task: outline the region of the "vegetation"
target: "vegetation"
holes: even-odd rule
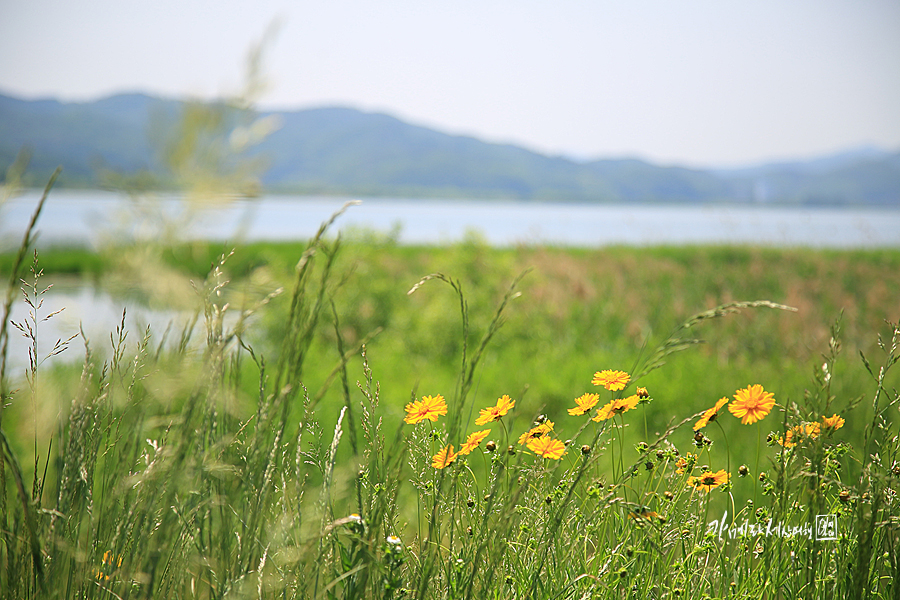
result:
[[[897,412],[898,298],[900,253],[784,251],[741,248],[490,249],[474,239],[450,248],[409,248],[363,234],[349,241],[329,237],[327,224],[303,247],[271,244],[214,252],[207,245],[173,246],[161,240],[119,245],[87,269],[112,294],[135,294],[133,302],[196,307],[180,334],[134,333],[112,323],[109,349],[85,339],[82,367],[45,365],[35,346],[23,381],[0,364],[0,485],[0,590],[14,598],[841,598],[891,598],[900,593]],[[33,342],[39,333],[46,272],[78,271],[63,264],[65,253],[31,253],[31,228],[20,250],[2,266],[10,278],[0,343],[5,350],[11,301],[20,286],[30,312],[15,328]],[[75,353],[73,340],[58,343],[51,353]]]

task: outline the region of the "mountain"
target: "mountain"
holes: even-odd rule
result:
[[[501,198],[595,202],[764,202],[797,205],[822,204],[900,205],[900,153],[867,148],[804,162],[786,162],[736,169],[697,169],[655,165],[635,158],[584,162],[540,154],[516,146],[488,143],[471,137],[455,136],[404,122],[388,115],[368,113],[350,108],[330,107],[293,111],[261,113],[252,116],[277,118],[281,125],[262,140],[250,156],[266,162],[260,181],[267,191],[362,195],[367,196]],[[64,166],[60,186],[101,186],[100,172],[149,172],[164,184],[173,180],[163,148],[177,138],[179,120],[187,103],[140,94],[122,94],[87,103],[63,103],[52,99],[26,100],[0,95],[0,173],[4,173],[23,147],[32,153],[26,184],[41,185],[57,165]],[[220,106],[222,136],[249,117],[246,111]]]

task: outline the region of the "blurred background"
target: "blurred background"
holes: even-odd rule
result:
[[[730,4],[702,1],[677,4],[598,2],[379,2],[158,2],[148,5],[91,0],[77,4],[40,0],[28,3],[4,2],[0,24],[0,167],[8,167],[22,146],[30,146],[35,174],[64,164],[62,183],[95,187],[98,167],[161,170],[159,123],[182,101],[242,100],[272,118],[230,140],[236,147],[261,141],[269,162],[259,173],[267,190],[398,196],[493,197],[587,201],[686,201],[745,200],[816,203],[897,203],[896,166],[900,140],[900,37],[900,6],[889,0]],[[783,163],[781,171],[765,173],[764,164]],[[860,190],[863,167],[872,189]]]
[[[0,4],[0,259],[4,277],[43,187],[57,165],[63,167],[37,228],[40,264],[55,283],[42,310],[66,309],[41,327],[48,346],[83,330],[89,339],[104,340],[126,312],[130,328],[159,331],[197,304],[195,288],[224,249],[240,247],[225,268],[234,279],[234,307],[289,283],[304,241],[350,198],[360,199],[332,227],[353,249],[337,260],[341,285],[330,291],[348,344],[384,327],[370,354],[399,408],[419,382],[424,393],[449,393],[456,375],[461,344],[455,299],[438,292],[404,295],[420,277],[437,270],[462,279],[473,315],[473,345],[509,283],[524,269],[534,269],[522,282],[526,302],[514,310],[486,364],[479,401],[530,388],[527,409],[561,411],[600,368],[629,369],[683,319],[724,301],[765,299],[801,307],[800,313],[766,312],[712,331],[712,342],[665,374],[665,407],[705,408],[722,395],[758,381],[781,397],[798,397],[841,312],[851,351],[875,349],[875,333],[886,318],[897,320],[900,260],[900,4],[892,0],[776,2],[410,2],[162,1],[151,3],[32,1]],[[334,332],[324,329],[316,368],[307,377],[323,380],[335,362]],[[273,314],[256,328],[260,348],[274,348],[282,305],[272,302]],[[10,365],[24,368],[27,341],[11,335]],[[860,390],[862,375],[846,379],[848,397]],[[725,382],[696,376],[711,369],[728,373]],[[27,307],[19,302],[11,318],[24,320]],[[652,422],[660,427],[670,415],[666,408]]]

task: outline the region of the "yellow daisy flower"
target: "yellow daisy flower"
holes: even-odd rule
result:
[[[111,551],[105,551],[101,561],[100,568],[95,571],[97,580],[108,581],[118,568],[121,567],[123,561],[121,556],[115,556]]]
[[[697,456],[691,453],[687,453],[685,457],[681,457],[675,462],[676,470],[676,474],[683,474],[692,470],[697,460]]]
[[[821,430],[821,424],[817,422],[812,423],[805,423],[793,427],[785,433],[785,435],[777,440],[779,444],[787,448],[793,447],[805,437],[811,439],[815,439],[819,434]]]
[[[565,444],[561,441],[557,439],[553,439],[548,436],[532,439],[527,442],[527,446],[529,450],[542,457],[557,460],[561,458],[565,453]]]
[[[592,381],[593,385],[602,386],[611,391],[616,391],[624,389],[630,379],[629,374],[623,371],[613,370],[604,370],[595,373]]]
[[[436,422],[439,416],[448,414],[448,409],[444,399],[440,394],[436,396],[425,396],[419,401],[408,403],[405,407],[407,415],[404,421],[409,424],[415,424],[426,419]]]
[[[737,417],[741,419],[741,424],[751,424],[756,422],[767,416],[774,406],[775,402],[773,393],[765,392],[761,384],[755,384],[743,389],[736,391],[734,395],[735,401],[728,405],[729,411]]]
[[[577,407],[568,409],[568,414],[574,416],[584,415],[592,409],[599,401],[599,394],[593,393],[585,393],[580,397],[575,399]]]
[[[490,433],[490,429],[471,433],[460,449],[458,455],[467,455],[479,446],[480,442]]]
[[[515,406],[515,400],[511,400],[507,394],[498,399],[495,406],[480,410],[480,415],[476,420],[475,424],[480,426],[499,419]]]
[[[722,469],[714,473],[710,471],[707,471],[699,476],[689,478],[688,483],[698,489],[708,492],[722,484],[728,482],[729,478],[729,474],[723,469]]]
[[[836,414],[831,417],[822,417],[822,421],[825,428],[829,429],[834,430],[841,428],[844,424],[845,420]]]
[[[520,444],[525,444],[530,440],[539,438],[552,431],[554,426],[553,422],[548,420],[534,427],[525,433],[521,435],[517,442]]]
[[[639,402],[640,398],[636,395],[632,395],[627,398],[615,399],[597,410],[597,415],[591,419],[598,422],[609,419],[616,415],[635,408]]]
[[[442,469],[448,466],[454,462],[458,455],[458,453],[453,453],[453,445],[449,445],[433,456],[432,467],[436,469]]]
[[[693,430],[696,431],[706,426],[710,422],[714,421],[717,417],[718,412],[723,406],[729,402],[728,397],[724,397],[717,401],[715,406],[707,410],[693,427]]]
[[[629,519],[633,519],[640,528],[647,524],[650,524],[654,518],[665,521],[664,517],[660,517],[657,512],[653,511],[649,506],[636,506],[629,510],[628,515],[627,515]]]

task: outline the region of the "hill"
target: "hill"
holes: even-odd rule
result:
[[[599,160],[581,163],[560,156],[548,156],[510,145],[488,143],[471,137],[451,135],[404,122],[389,115],[362,112],[351,108],[329,107],[259,114],[276,118],[281,126],[262,140],[253,154],[266,162],[261,181],[266,191],[405,197],[454,197],[595,202],[763,202],[802,205],[817,204],[900,205],[900,153],[866,149],[804,162],[779,163],[733,170],[701,169],[657,165],[637,159]],[[60,185],[91,187],[101,185],[99,171],[152,172],[163,186],[167,180],[164,149],[185,103],[141,94],[122,94],[87,103],[65,103],[54,100],[22,100],[0,94],[0,172],[4,173],[22,147],[32,151],[28,183],[39,185],[58,164],[64,167]],[[222,114],[236,123],[246,113],[230,108]]]

